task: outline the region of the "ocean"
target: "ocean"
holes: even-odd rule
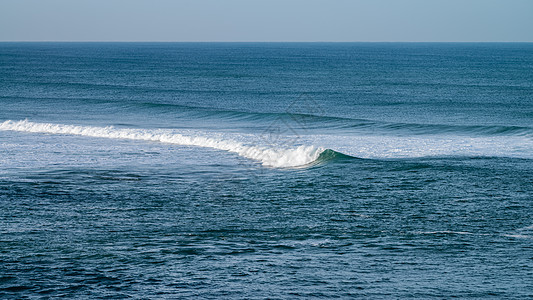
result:
[[[366,298],[372,299],[533,298],[533,43],[0,43],[0,299],[70,298],[223,299]]]

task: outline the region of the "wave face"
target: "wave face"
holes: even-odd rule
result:
[[[18,121],[7,120],[0,124],[0,130],[7,130],[23,132],[57,134],[64,134],[103,138],[136,140],[158,142],[187,146],[206,147],[235,153],[246,158],[261,162],[265,166],[281,168],[286,167],[296,167],[306,165],[316,160],[323,151],[323,149],[311,146],[299,146],[294,148],[280,149],[259,146],[247,145],[241,142],[230,140],[223,140],[202,136],[188,136],[161,130],[125,129],[119,129],[112,127],[99,127],[30,122],[26,120]]]

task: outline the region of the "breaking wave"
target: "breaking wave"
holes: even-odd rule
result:
[[[257,140],[255,135],[223,134],[207,131],[179,131],[172,129],[149,129],[102,127],[58,124],[33,122],[26,120],[17,121],[7,120],[0,124],[0,130],[40,133],[77,135],[102,138],[136,140],[158,142],[179,145],[211,148],[235,153],[242,157],[259,162],[264,166],[280,168],[306,167],[320,165],[330,162],[356,158],[367,159],[395,159],[404,158],[461,156],[466,157],[505,157],[533,159],[533,140],[526,136],[517,135],[505,136],[468,136],[443,134],[422,136],[415,134],[408,136],[366,135],[311,134],[300,136],[301,146],[289,146],[280,142],[273,145],[265,141]]]
[[[203,136],[189,136],[168,131],[156,130],[134,129],[120,129],[112,127],[100,127],[42,123],[31,122],[26,120],[20,121],[8,120],[0,124],[0,130],[6,130],[37,133],[60,134],[76,135],[102,138],[135,140],[159,142],[179,145],[203,147],[211,148],[235,153],[243,157],[257,161],[265,166],[281,168],[288,167],[297,167],[307,165],[317,160],[324,151],[323,148],[311,146],[300,146],[292,148],[279,148],[265,147],[254,145],[250,145],[237,141],[225,139],[220,139]]]

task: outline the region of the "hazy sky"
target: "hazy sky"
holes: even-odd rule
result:
[[[533,0],[270,0],[266,1],[250,0],[0,0],[0,41],[524,41],[533,42]]]

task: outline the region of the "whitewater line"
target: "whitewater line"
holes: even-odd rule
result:
[[[256,146],[248,146],[240,142],[229,140],[222,140],[200,136],[187,136],[182,134],[157,132],[153,130],[131,129],[117,129],[113,127],[101,127],[85,126],[31,122],[27,120],[17,121],[7,120],[0,124],[0,130],[4,130],[37,133],[60,134],[77,135],[91,137],[159,142],[178,145],[204,147],[227,151],[238,154],[240,156],[261,162],[265,166],[276,167],[280,168],[287,167],[296,167],[305,165],[315,161],[324,150],[313,146],[300,146],[295,148],[281,149]]]

